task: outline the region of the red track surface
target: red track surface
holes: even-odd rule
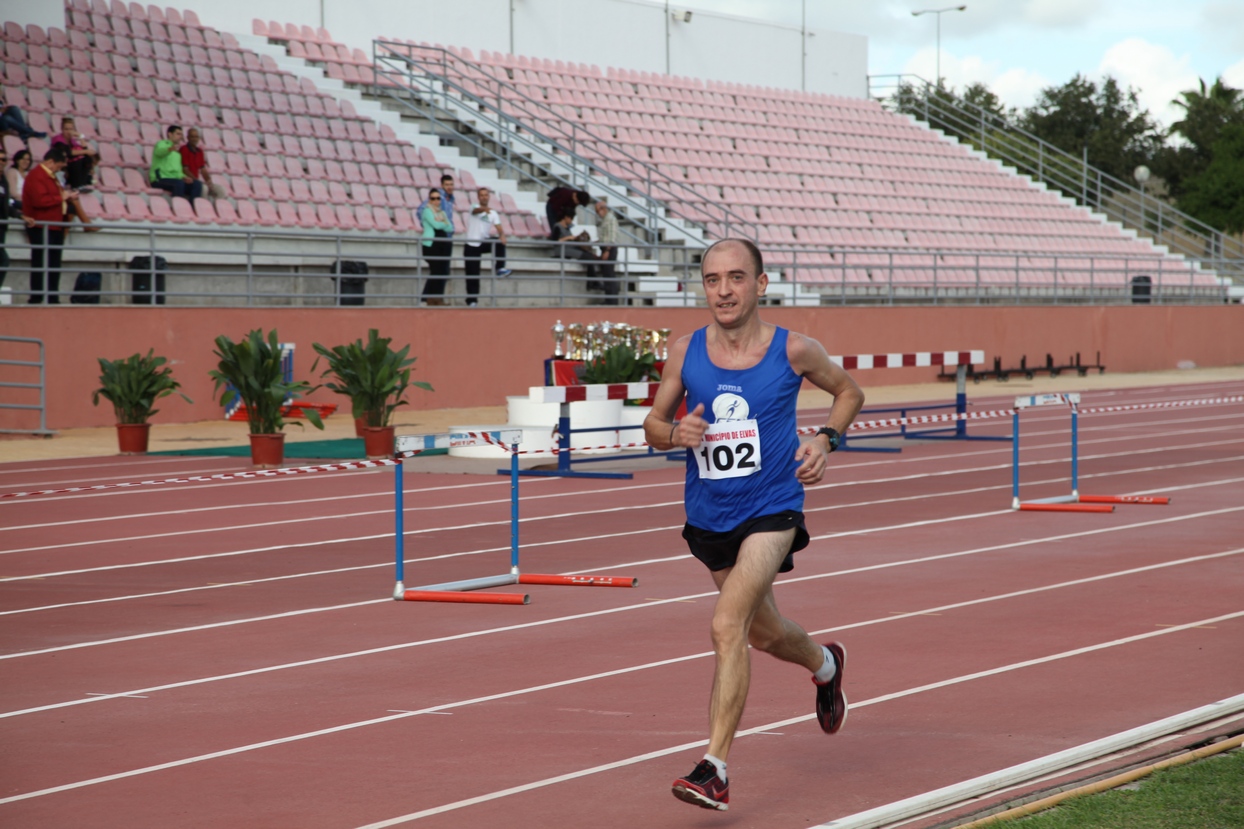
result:
[[[0,501],[0,825],[17,827],[358,827],[376,823],[428,826],[757,826],[801,829],[1070,747],[1244,692],[1244,406],[1092,415],[1081,418],[1081,489],[1099,494],[1172,494],[1170,507],[1121,505],[1110,516],[1011,512],[1009,443],[908,443],[901,455],[837,454],[826,482],[808,492],[807,513],[814,540],[775,590],[781,610],[823,639],[840,638],[852,654],[845,684],[854,708],[844,732],[828,738],[813,721],[813,688],[804,671],[756,654],[748,709],[731,760],[732,804],[726,815],[697,810],[672,798],[668,786],[702,755],[712,662],[708,644],[712,581],[681,543],[681,466],[662,463],[628,481],[523,480],[523,567],[533,573],[593,572],[639,576],[638,590],[532,587],[530,607],[393,603],[391,473],[386,470]],[[408,586],[503,573],[508,567],[508,481],[502,478],[407,474]],[[235,460],[123,458],[2,465],[0,492],[240,468]],[[1048,497],[1068,490],[1067,413],[1040,409],[1023,414],[1024,498]],[[1239,384],[1084,394],[1084,406],[1239,393]],[[1010,423],[972,423],[975,434],[1006,434]]]

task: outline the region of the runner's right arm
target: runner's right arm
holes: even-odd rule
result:
[[[700,416],[703,412],[703,403],[676,424],[673,418],[685,396],[685,390],[681,378],[681,370],[692,335],[687,335],[674,342],[664,368],[660,384],[651,411],[644,421],[645,440],[650,446],[662,452],[678,446],[697,447],[708,424]]]

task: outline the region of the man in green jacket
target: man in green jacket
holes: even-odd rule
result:
[[[153,150],[149,179],[153,186],[167,191],[172,195],[186,198],[193,204],[194,200],[202,195],[202,183],[184,172],[179,148],[184,141],[184,134],[181,126],[174,125],[168,127],[165,139],[156,143]]]

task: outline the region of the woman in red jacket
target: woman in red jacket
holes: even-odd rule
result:
[[[55,175],[67,166],[67,154],[64,145],[56,145],[46,152],[42,163],[30,169],[23,186],[22,210],[29,242],[31,263],[29,304],[38,304],[44,301],[45,274],[47,287],[47,300],[49,304],[59,303],[59,288],[63,247],[66,228],[64,224],[68,200],[76,195],[76,191],[62,189]]]

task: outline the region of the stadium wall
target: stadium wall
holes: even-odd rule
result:
[[[660,73],[666,73],[665,3],[642,0],[414,0],[322,0],[319,4],[272,0],[214,0],[210,3],[174,5],[195,11],[204,25],[235,33],[251,33],[253,18],[326,27],[337,41],[369,51],[372,40],[381,35],[482,50],[510,52],[514,54]],[[691,23],[669,21],[670,74],[795,90],[801,89],[801,33],[798,27],[698,10],[694,5],[674,0],[672,7],[694,10]],[[809,29],[807,41],[807,91],[852,97],[867,97],[867,37],[835,31]],[[3,20],[64,28],[62,5],[54,0],[5,0]],[[513,9],[513,36],[511,42],[510,5]]]
[[[610,308],[556,309],[215,309],[81,306],[68,308],[16,307],[0,309],[0,329],[5,335],[42,338],[47,348],[48,426],[54,429],[110,425],[114,417],[107,403],[93,408],[89,397],[98,384],[97,357],[120,358],[152,348],[169,359],[193,406],[174,397],[164,400],[154,422],[184,422],[221,418],[207,373],[213,366],[213,340],[222,332],[237,340],[252,328],[277,329],[282,341],[296,343],[295,377],[310,380],[314,341],[334,345],[362,337],[374,326],[399,345],[410,343],[417,362],[414,377],[432,383],[435,393],[412,392],[412,410],[503,405],[507,395],[524,395],[529,386],[542,384],[542,361],[552,353],[550,329],[556,320],[587,322],[608,318],[650,328],[669,327],[678,338],[707,322],[706,309]],[[766,308],[766,320],[815,336],[834,354],[984,349],[988,361],[999,355],[1007,366],[1017,365],[1022,354],[1039,365],[1049,352],[1060,361],[1080,351],[1090,362],[1098,351],[1110,373],[1172,369],[1185,360],[1203,367],[1244,365],[1244,305],[1223,306],[1158,306],[830,308]],[[866,387],[933,381],[937,369],[860,370],[856,377]],[[31,428],[33,415],[0,409],[0,428]],[[0,380],[29,383],[32,370],[3,366]],[[32,359],[33,353],[0,341],[0,359]],[[5,388],[6,402],[37,403],[33,393]],[[340,403],[336,395],[320,390],[311,400]]]

